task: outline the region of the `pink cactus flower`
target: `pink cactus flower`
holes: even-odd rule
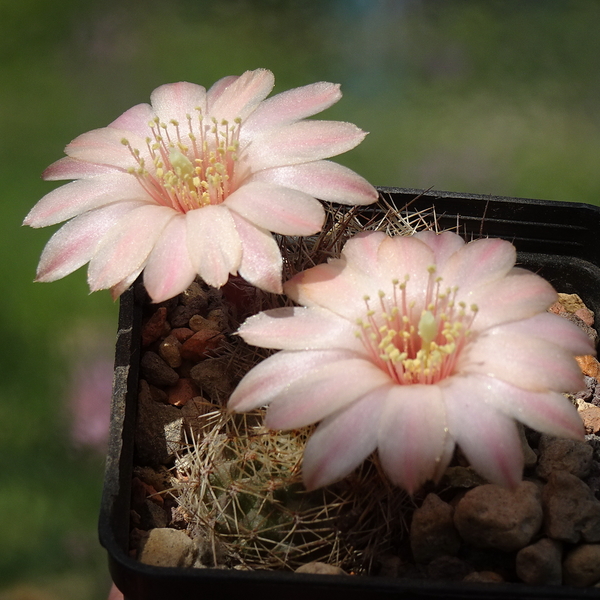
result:
[[[283,286],[287,295],[302,306],[270,310],[249,318],[238,331],[246,342],[258,346],[283,350],[262,361],[245,376],[230,398],[229,409],[240,413],[267,405],[266,426],[275,429],[295,429],[319,422],[304,452],[303,477],[308,490],[342,479],[375,450],[389,479],[412,494],[427,480],[440,480],[458,444],[474,468],[490,481],[514,488],[522,478],[523,454],[515,420],[552,435],[582,438],[584,428],[575,408],[560,392],[581,390],[584,380],[573,356],[594,353],[590,340],[574,324],[545,311],[557,297],[550,284],[536,274],[514,267],[517,254],[513,245],[500,239],[481,239],[467,244],[453,232],[438,234],[428,231],[409,237],[389,237],[380,232],[361,233],[347,242],[340,257],[298,274]]]
[[[48,180],[76,179],[44,196],[25,218],[24,224],[42,228],[70,219],[50,240],[42,254],[37,273],[37,281],[55,281],[89,262],[88,279],[91,291],[110,288],[116,298],[144,271],[144,283],[154,302],[165,300],[183,291],[198,274],[211,286],[222,287],[230,274],[240,273],[247,281],[267,291],[281,293],[281,254],[271,232],[287,235],[312,235],[321,229],[325,212],[318,199],[349,204],[369,204],[378,198],[375,189],[353,171],[324,159],[345,152],[360,143],[366,134],[350,123],[304,119],[331,106],[341,98],[339,85],[321,82],[294,89],[266,99],[275,82],[271,71],[260,69],[218,80],[208,91],[198,85],[185,82],[160,86],[151,94],[151,104],[135,105],[108,126],[80,135],[65,148],[67,156],[50,166],[43,175]]]

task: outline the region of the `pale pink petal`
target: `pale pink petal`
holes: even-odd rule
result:
[[[360,317],[364,317],[368,309],[363,296],[370,290],[364,286],[364,276],[357,275],[356,271],[346,268],[346,262],[342,260],[332,260],[326,264],[322,264],[297,274],[284,284],[284,292],[297,303],[306,306],[320,306],[354,322]]]
[[[516,249],[510,242],[496,238],[488,238],[474,241],[464,245],[461,249],[450,257],[442,270],[438,270],[437,274],[442,277],[444,286],[458,286],[463,290],[473,285],[480,285],[503,278],[514,266],[516,259]]]
[[[146,204],[133,210],[118,222],[104,237],[98,246],[95,255],[91,260],[88,271],[88,283],[92,291],[113,287],[143,265],[167,223],[177,214],[170,208]]]
[[[240,239],[230,212],[224,205],[210,205],[199,209],[186,212],[187,228],[187,241],[189,254],[192,265],[206,283],[214,287],[221,287],[226,283],[230,274],[235,274],[241,262],[242,250]]]
[[[150,134],[149,122],[154,119],[155,114],[150,105],[146,103],[141,103],[129,109],[114,121],[108,125],[108,127],[121,130],[130,131],[134,133],[139,137],[143,139]]]
[[[378,432],[383,404],[389,388],[385,387],[378,389],[324,420],[308,440],[303,457],[302,471],[305,487],[310,491],[330,484],[343,478],[356,468],[376,449]]]
[[[113,300],[117,300],[119,296],[127,290],[137,279],[143,270],[144,265],[141,267],[134,271],[120,282],[110,288],[111,296]]]
[[[449,430],[474,469],[491,482],[511,488],[516,487],[521,480],[524,462],[522,448],[516,425],[513,419],[504,415],[491,406],[485,404],[473,390],[471,377],[453,379],[452,386],[443,389]]]
[[[458,299],[463,301],[469,306],[474,303],[478,308],[478,312],[471,329],[479,331],[504,323],[528,318],[546,310],[557,298],[557,294],[548,282],[535,274],[521,271],[517,271],[503,278],[473,289],[459,289]]]
[[[497,331],[508,335],[517,334],[530,336],[542,339],[550,343],[556,344],[574,355],[595,354],[595,349],[588,335],[584,333],[582,329],[561,316],[546,312],[538,314],[526,319],[503,324],[490,329],[488,333],[494,335]]]
[[[340,85],[326,82],[319,82],[286,91],[264,100],[244,123],[242,131],[244,136],[252,136],[275,126],[281,126],[316,114],[328,108],[341,99]]]
[[[258,69],[253,71],[247,71],[224,88],[219,88],[219,94],[210,98],[211,102],[208,107],[209,115],[220,121],[224,119],[231,121],[236,118],[246,119],[268,95],[274,86],[274,78],[273,73],[265,69]]]
[[[246,343],[260,347],[293,350],[308,350],[332,347],[337,347],[360,352],[364,350],[361,342],[354,334],[357,326],[325,309],[300,307],[285,307],[264,311],[247,319],[241,326],[238,332]]]
[[[282,294],[282,259],[279,247],[269,231],[256,227],[234,212],[230,211],[242,246],[242,257],[238,272],[247,282],[265,291]]]
[[[363,273],[366,278],[377,279],[379,275],[378,258],[379,249],[382,243],[388,237],[384,232],[378,231],[370,231],[368,232],[360,232],[347,241],[342,250],[342,255],[347,262],[347,267],[354,271]]]
[[[380,245],[378,253],[379,278],[378,283],[380,288],[389,294],[392,287],[392,281],[396,280],[401,284],[405,282],[409,300],[414,303],[412,310],[413,314],[420,315],[425,299],[425,294],[428,286],[432,284],[428,268],[434,264],[434,257],[432,249],[425,243],[413,236],[409,237],[398,236],[386,238]],[[402,293],[397,291],[399,299]]]
[[[211,86],[207,92],[207,111],[210,112],[212,106],[217,99],[223,94],[225,90],[239,78],[239,76],[225,76],[216,82]]]
[[[155,113],[163,123],[168,124],[173,120],[179,123],[181,133],[187,133],[189,129],[187,117],[189,115],[196,123],[198,116],[197,108],[201,110],[202,115],[206,116],[206,91],[204,87],[196,84],[185,82],[180,82],[176,83],[163,85],[155,89],[151,95],[151,103]]]
[[[86,162],[66,156],[53,163],[42,173],[42,179],[50,181],[72,179],[84,179],[101,175],[123,172],[123,168]]]
[[[393,483],[402,487],[412,494],[426,481],[434,478],[438,464],[446,454],[446,440],[448,432],[444,405],[440,389],[436,386],[416,385],[401,386],[395,385],[388,391],[381,417],[378,438],[378,452],[383,469]]]
[[[195,279],[196,271],[190,260],[187,245],[187,230],[185,216],[178,214],[166,225],[149,256],[144,271],[144,285],[153,302],[161,302],[177,295],[185,290]]]
[[[139,207],[140,203],[132,202],[120,202],[96,210],[85,213],[73,219],[61,227],[49,240],[41,256],[37,271],[36,281],[47,282],[59,279],[69,274],[88,262],[93,256],[100,241],[124,216],[134,209]]]
[[[457,367],[458,373],[475,373],[497,378],[527,390],[541,392],[551,390],[576,392],[583,389],[583,376],[572,354],[559,346],[541,339],[515,333],[503,333],[500,327],[492,334],[482,334],[472,343],[467,346],[461,355]]]
[[[362,358],[351,358],[316,368],[304,377],[291,383],[277,396],[273,398],[265,418],[265,423],[268,428],[289,430],[306,426],[319,421],[363,396],[384,385],[389,385],[391,379],[371,362]]]
[[[352,124],[343,122],[310,120],[296,122],[292,124],[271,130],[263,135],[254,139],[247,149],[248,158],[254,172],[264,169],[316,161],[343,153],[357,146],[367,134]]]
[[[112,203],[123,200],[149,200],[146,193],[135,178],[129,174],[117,173],[109,175],[104,175],[88,179],[83,179],[74,181],[57,188],[43,197],[33,208],[25,219],[23,224],[33,227],[43,227],[55,224],[66,220],[90,210]]]
[[[72,158],[104,165],[111,165],[126,168],[139,166],[128,147],[122,143],[124,139],[128,140],[132,148],[137,149],[144,153],[146,146],[146,141],[134,134],[126,131],[106,127],[82,134],[65,147],[66,154]]]
[[[448,231],[437,233],[430,230],[417,232],[414,237],[424,242],[433,250],[435,262],[437,269],[437,273],[441,272],[444,268],[449,258],[457,251],[464,247],[465,241],[459,236],[452,232]]]
[[[244,412],[267,405],[276,397],[285,392],[287,386],[309,375],[312,371],[330,364],[341,363],[352,357],[353,353],[340,349],[323,350],[299,352],[293,351],[284,351],[276,353],[262,361],[245,375],[232,394],[228,403],[228,411]]]
[[[378,193],[375,188],[362,177],[346,167],[329,161],[322,160],[313,162],[264,170],[257,173],[254,178],[260,181],[264,181],[302,191],[324,201],[335,202],[343,204],[358,205],[370,204],[376,201],[378,197]]]
[[[225,200],[224,205],[259,227],[284,235],[309,235],[317,233],[322,228],[325,218],[325,214],[322,204],[312,197],[302,192],[257,181],[243,186]]]
[[[454,378],[448,381],[448,389],[452,386],[455,381],[463,385],[458,393],[464,393],[465,386],[469,385],[469,394],[478,398],[480,402],[493,407],[508,416],[513,418],[538,431],[542,431],[551,435],[576,439],[582,439],[584,431],[582,420],[574,405],[563,395],[557,392],[538,393],[525,390],[498,379],[477,375],[471,375],[467,384],[463,378]]]

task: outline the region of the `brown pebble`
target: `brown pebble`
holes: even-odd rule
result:
[[[188,360],[193,360],[198,361],[205,357],[207,351],[215,349],[223,342],[224,336],[213,329],[205,329],[196,333],[181,345],[181,358]]]
[[[173,335],[169,335],[159,344],[159,354],[171,368],[177,368],[181,366],[182,362],[181,353],[180,355],[181,342]]]
[[[159,339],[163,332],[166,323],[167,311],[166,307],[159,307],[142,328],[142,346],[145,347]]]
[[[174,336],[180,343],[183,343],[189,339],[194,333],[194,331],[187,327],[178,327],[180,328],[175,328],[171,330],[170,335]]]
[[[167,391],[169,404],[176,406],[184,406],[193,398],[199,395],[199,390],[194,381],[188,378],[180,378],[174,386],[170,387]]]
[[[600,364],[596,358],[590,355],[586,355],[584,356],[577,356],[576,359],[584,375],[590,376],[596,378],[594,379],[600,380]]]
[[[587,434],[594,434],[598,435],[600,432],[600,407],[588,405],[590,407],[583,410],[579,411],[579,415],[580,415],[583,421],[586,433]]]
[[[320,574],[325,575],[325,574],[338,575],[345,575],[347,574],[344,570],[339,567],[320,562],[315,561],[302,565],[296,569],[296,573]]]
[[[142,357],[140,365],[142,372],[149,383],[157,386],[174,385],[180,377],[157,353],[150,351],[146,351]]]
[[[220,331],[217,326],[215,322],[204,317],[198,314],[191,316],[189,323],[189,327],[193,332],[197,332],[206,329],[211,329],[216,331]]]

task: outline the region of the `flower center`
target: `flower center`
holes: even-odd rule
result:
[[[356,320],[359,329],[355,334],[362,340],[374,363],[389,374],[396,383],[403,385],[418,383],[425,384],[434,384],[451,375],[457,360],[471,333],[470,328],[478,310],[476,305],[472,305],[468,312],[465,302],[456,302],[458,287],[441,289],[441,277],[435,277],[435,266],[430,266],[424,306],[420,314],[415,314],[415,302],[407,297],[408,274],[401,283],[397,279],[393,280],[393,291],[390,297],[383,291],[378,292],[379,307],[371,308],[371,297],[365,296],[366,318]]]
[[[132,147],[125,137],[120,142],[130,150],[138,166],[129,168],[128,172],[136,177],[143,187],[158,204],[171,207],[182,213],[209,205],[220,204],[234,191],[234,170],[239,158],[239,135],[241,119],[236,118],[233,123],[223,119],[219,124],[214,118],[206,124],[201,110],[197,108],[197,119],[187,114],[187,128],[181,131],[179,121],[171,120],[167,125],[157,117],[148,124],[152,134],[145,139],[152,165],[143,157],[138,149]]]

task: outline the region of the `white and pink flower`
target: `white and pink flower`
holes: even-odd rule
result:
[[[573,356],[594,353],[590,340],[574,324],[545,311],[557,297],[549,282],[534,274],[515,267],[516,251],[510,243],[499,239],[482,239],[467,244],[453,232],[438,234],[428,231],[409,237],[389,237],[380,232],[361,233],[346,243],[341,257],[298,274],[284,286],[286,294],[302,306],[270,310],[249,318],[238,331],[246,342],[258,346],[283,350],[261,362],[244,377],[230,399],[229,408],[240,413],[267,405],[266,426],[275,429],[293,429],[321,422],[307,443],[302,472],[308,490],[342,479],[376,449],[385,473],[395,483],[412,493],[428,480],[440,480],[458,444],[474,468],[490,481],[514,487],[522,478],[523,456],[515,420],[552,435],[581,438],[584,429],[574,406],[560,393],[583,388],[582,374]]]
[[[261,69],[219,80],[207,91],[199,85],[184,82],[160,86],[151,94],[151,104],[140,104],[127,111],[107,127],[82,134],[66,147],[67,156],[50,166],[43,175],[48,180],[75,179],[43,197],[27,216],[23,224],[39,228],[71,219],[50,239],[42,255],[37,274],[37,281],[55,281],[89,262],[88,281],[92,291],[110,288],[116,298],[144,271],[144,282],[153,301],[165,300],[183,291],[198,274],[211,286],[224,286],[230,274],[238,273],[250,283],[270,292],[281,292],[281,254],[271,232],[287,235],[307,235],[319,232],[324,220],[324,208],[315,198],[349,204],[369,204],[378,198],[374,188],[351,170],[323,159],[345,152],[360,143],[366,134],[350,123],[304,119],[330,107],[342,97],[338,85],[322,82],[294,89],[266,99],[275,84],[271,71]]]

